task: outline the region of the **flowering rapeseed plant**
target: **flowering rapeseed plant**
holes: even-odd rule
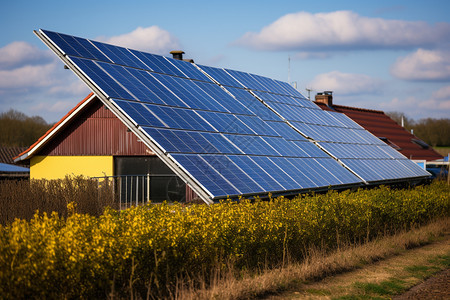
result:
[[[211,274],[211,269],[224,267],[231,262],[236,269],[253,269],[281,264],[286,255],[299,261],[310,247],[318,247],[325,250],[337,248],[340,243],[368,240],[381,234],[391,233],[425,223],[435,218],[449,216],[450,208],[450,188],[444,183],[437,182],[427,186],[421,186],[411,189],[396,190],[385,187],[369,190],[350,191],[303,195],[290,199],[284,197],[272,198],[268,201],[241,199],[235,202],[228,199],[210,206],[195,204],[191,206],[167,203],[135,207],[122,211],[107,209],[98,217],[77,213],[73,202],[68,205],[69,216],[65,219],[54,213],[50,215],[37,213],[30,222],[18,219],[6,226],[0,226],[0,298],[79,298],[104,298],[112,290],[125,297],[133,289],[145,297],[149,291],[155,296],[159,296],[179,278],[188,276],[192,278],[201,274]]]

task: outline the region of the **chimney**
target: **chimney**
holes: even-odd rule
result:
[[[186,53],[180,50],[174,50],[169,53],[172,54],[174,59],[181,60],[183,60],[183,54]]]
[[[333,104],[332,98],[333,99],[332,93],[334,92],[330,91],[323,91],[325,92],[317,93],[315,97],[315,101],[318,102],[326,104],[328,106],[332,106]]]

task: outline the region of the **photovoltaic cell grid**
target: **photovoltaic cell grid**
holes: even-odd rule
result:
[[[291,127],[292,125],[305,135],[323,143],[322,147],[331,153],[344,153],[349,145],[367,146],[371,138],[360,127],[356,128],[346,117],[323,114],[319,108],[286,83],[249,73],[203,66],[197,67],[193,64],[160,56],[48,31],[40,30],[42,34],[93,84],[137,126],[141,127],[148,136],[167,156],[161,159],[172,159],[183,169],[214,199],[232,195],[289,191],[361,183],[359,179]],[[349,148],[353,156],[341,158],[350,168],[361,169],[369,167],[369,171],[358,173],[363,177],[378,179],[383,170],[370,170],[372,159],[382,157],[375,149],[367,150],[372,156],[363,156],[360,151]],[[337,131],[341,129],[351,130],[353,140],[349,143],[345,136],[350,131],[337,135],[328,133],[327,129]],[[412,171],[408,175],[392,172],[391,178],[423,176]],[[409,170],[408,159],[396,163]],[[371,141],[375,145],[386,153],[377,140]],[[385,167],[380,162],[389,162],[381,159],[377,168]],[[356,138],[364,139],[365,143],[358,143]],[[290,127],[280,115],[291,123]]]
[[[237,71],[227,70],[216,71],[212,68],[208,68],[211,72],[229,84],[236,82],[250,90],[268,106],[277,112],[304,135],[315,141],[332,156],[338,159],[367,182],[398,179],[407,177],[428,176],[427,172],[388,145],[381,141],[345,115],[340,113],[324,111],[315,104],[305,98],[288,84],[279,82],[259,76]],[[234,80],[226,80],[226,75],[232,76]]]

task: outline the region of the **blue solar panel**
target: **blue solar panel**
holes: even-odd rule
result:
[[[224,70],[243,86],[248,89],[255,90],[260,90],[262,91],[267,90],[264,86],[248,73],[227,69]]]
[[[238,189],[239,193],[237,194],[246,194],[259,193],[264,192],[264,189],[245,173],[228,158],[228,156],[218,155],[208,155],[203,157],[203,159],[216,170],[234,186]]]
[[[291,143],[302,150],[306,155],[306,157],[320,158],[323,157],[330,157],[325,152],[321,150],[316,146],[312,143],[305,140],[306,141],[291,141]]]
[[[288,140],[306,140],[303,136],[288,125],[287,123],[283,122],[267,121],[268,125],[272,127],[277,133],[278,136],[283,137]]]
[[[203,187],[207,190],[212,197],[223,195],[238,195],[241,193],[233,185],[200,156],[198,155],[174,154],[172,156],[181,166],[184,169]]]
[[[309,157],[306,152],[302,149],[296,146],[292,141],[288,141],[285,139],[281,137],[263,137],[262,139],[274,149],[278,154],[278,156],[304,157]]]
[[[301,187],[298,182],[297,182],[290,176],[286,173],[282,166],[277,164],[272,161],[273,158],[262,156],[255,156],[251,157],[254,162],[259,165],[260,168],[264,169],[267,173],[273,175],[276,180],[279,184],[283,186],[285,190],[297,190],[301,189]]]
[[[304,190],[352,185],[358,185],[363,182],[382,181],[411,177],[428,176],[425,172],[351,120],[342,114],[322,110],[287,83],[244,72],[198,65],[157,55],[48,31],[41,31],[41,39],[50,41],[57,49],[55,50],[71,68],[75,67],[82,78],[99,94],[99,98],[107,104],[113,104],[120,118],[126,118],[134,124],[147,146],[159,148],[155,151],[169,165],[175,163],[180,176],[213,199],[223,198],[229,195],[252,195],[271,192],[293,193]],[[337,160],[344,164],[346,169]]]
[[[125,48],[111,45],[94,41],[92,43],[114,63],[120,65],[143,69],[150,69],[135,56],[131,52]]]
[[[201,81],[212,82],[209,78],[191,63],[189,62],[177,60],[176,59],[164,58],[167,60],[181,71],[184,75],[187,78],[199,80]]]
[[[345,115],[346,114],[336,112],[328,111],[326,112],[333,117],[333,118],[337,120],[342,124],[339,126],[344,126],[349,128],[358,129],[363,129],[361,126]]]
[[[167,126],[153,113],[143,104],[138,102],[126,101],[121,100],[113,99],[114,103],[121,108],[123,112],[127,114],[130,118],[137,125],[146,126],[163,127]]]
[[[123,87],[112,78],[93,61],[91,60],[73,57],[69,57],[96,85],[111,98],[134,99],[132,95],[127,92]]]
[[[305,98],[300,98],[294,97],[287,95],[279,95],[267,92],[255,91],[253,92],[261,99],[266,102],[271,103],[280,103],[284,104],[311,108],[316,109],[320,109],[316,104],[309,100]]]
[[[238,155],[234,155],[229,157],[231,161],[232,161],[242,169],[249,177],[254,179],[257,182],[263,187],[265,192],[282,191],[286,189],[278,182],[276,178],[272,177],[270,173],[266,170],[260,166],[249,156]]]
[[[132,50],[129,51],[132,53],[154,72],[176,76],[185,77],[185,75],[177,68],[168,61],[165,57],[158,55],[143,52]]]
[[[274,157],[270,158],[272,162],[282,169],[285,173],[297,183],[297,189],[301,189],[314,187],[321,186],[321,184],[317,185],[317,176],[313,182],[307,175],[300,171],[300,169],[296,168],[296,165],[300,166],[304,162],[299,158],[290,160],[284,157]],[[310,170],[308,173],[311,174]]]
[[[79,38],[72,36],[49,31],[43,30],[43,33],[58,47],[67,55],[81,57],[88,59],[92,59],[97,60],[106,61],[110,62],[110,60],[90,43],[88,40]]]
[[[201,65],[198,66],[203,70],[217,82],[221,84],[221,85],[233,87],[243,88],[243,86],[238,82],[223,69],[217,68]]]
[[[150,73],[145,71],[128,68],[126,68],[127,73],[126,75],[130,80],[134,78],[135,82],[138,86],[142,85],[141,89],[142,89],[141,95],[144,94],[139,100],[143,102],[158,104],[163,104],[173,106],[181,106],[188,107],[183,102],[172,93],[164,86]]]
[[[253,155],[275,156],[280,154],[278,152],[267,144],[264,139],[258,136],[246,135],[233,135],[229,134],[225,135],[236,147],[240,149],[242,154]]]

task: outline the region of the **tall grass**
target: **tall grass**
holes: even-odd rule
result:
[[[187,300],[199,300],[220,299],[224,300],[247,299],[259,299],[292,288],[298,291],[300,282],[305,283],[322,279],[328,276],[361,268],[367,265],[402,253],[406,250],[442,240],[443,236],[448,235],[450,228],[450,217],[434,221],[427,225],[407,231],[402,231],[394,235],[381,237],[367,243],[347,245],[329,253],[316,249],[312,249],[302,262],[292,262],[278,268],[260,270],[257,274],[249,272],[240,273],[235,270],[231,269],[216,275],[211,283],[196,284],[191,281],[179,281],[177,287],[174,291],[172,298]],[[326,298],[317,296],[318,299]]]
[[[81,177],[66,177],[65,179],[57,180],[23,180],[19,181],[15,180],[6,180],[0,181],[0,224],[4,225],[13,222],[15,218],[28,220],[32,219],[37,210],[41,213],[45,212],[50,215],[53,212],[57,212],[60,216],[67,217],[68,213],[67,208],[68,203],[74,202],[76,207],[76,212],[89,214],[95,216],[100,216],[103,212],[105,207],[109,206],[113,208],[117,208],[117,204],[113,200],[113,196],[111,188],[106,184],[99,190],[96,181],[91,180]]]

